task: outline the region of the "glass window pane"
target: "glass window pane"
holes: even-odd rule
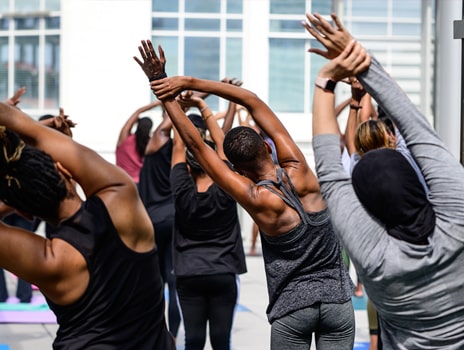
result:
[[[176,18],[165,18],[155,17],[153,18],[152,19],[152,29],[159,30],[177,30],[178,28],[178,19]]]
[[[28,17],[24,18],[16,18],[15,21],[15,29],[22,30],[27,30],[38,29],[39,27],[39,18],[35,17]]]
[[[60,27],[60,17],[47,17],[46,19],[45,17],[46,25],[46,29],[59,29]]]
[[[60,40],[59,36],[47,36],[45,42],[45,95],[44,108],[59,108],[58,100],[59,102],[59,91],[60,53]]]
[[[323,15],[327,15],[333,12],[332,7],[332,1],[322,0],[314,0],[310,2],[311,10],[310,8],[310,13],[314,13],[315,12],[319,13]]]
[[[242,78],[242,40],[238,38],[228,38],[226,44],[226,76],[232,78],[236,77],[241,80]]]
[[[185,22],[185,30],[200,31],[219,31],[220,27],[220,20],[216,19],[186,19]]]
[[[220,71],[219,62],[220,64],[220,43],[219,38],[187,37],[186,36],[184,53],[185,71],[185,75],[189,76],[193,76],[204,79],[219,80],[224,77],[219,77]],[[213,96],[208,99],[208,103],[213,110],[217,110],[218,106],[218,99]]]
[[[190,37],[186,37],[185,44],[185,55],[184,59],[185,63],[185,75],[194,76],[206,79],[218,80],[219,76],[220,48],[220,43],[218,38]]]
[[[242,13],[243,11],[243,0],[227,0],[227,13],[234,13],[232,14]]]
[[[8,42],[8,38],[0,37],[0,97],[4,102],[8,97],[8,83],[9,79],[8,72],[8,63],[9,65],[8,56],[9,58],[8,51],[9,47]]]
[[[272,109],[277,112],[304,112],[304,107],[305,57],[306,53],[304,45],[306,41],[298,39],[270,39],[269,66],[269,104]]]
[[[157,12],[178,12],[179,9],[178,0],[152,0],[152,11]]]
[[[392,27],[392,31],[393,35],[404,36],[420,36],[421,34],[421,24],[419,23],[395,23]]]
[[[46,0],[45,3],[45,10],[52,11],[60,11],[60,7],[61,1],[59,0]]]
[[[387,32],[388,28],[386,23],[382,22],[368,22],[370,23],[354,21],[351,28],[351,32],[353,36],[362,35],[387,35]]]
[[[21,101],[22,108],[38,108],[38,91],[39,87],[38,84],[39,40],[37,36],[29,37],[17,37],[15,43],[15,50],[14,54],[15,66],[15,90],[22,86],[26,86],[27,96],[28,98]]]
[[[0,11],[5,12],[9,12],[9,0],[0,0]]]
[[[242,30],[242,20],[227,20],[227,31],[234,32],[241,32]]]
[[[201,0],[189,0],[185,1],[185,11],[188,12],[214,13],[219,13],[220,11],[220,4],[221,0],[207,0],[209,1]],[[165,1],[167,0],[162,0]]]
[[[305,11],[305,0],[270,0],[270,14],[293,14],[304,15]]]
[[[296,32],[301,33],[302,27],[301,22],[296,20],[271,20],[270,23],[270,31],[273,32]]]
[[[7,30],[9,29],[9,25],[10,21],[8,18],[1,18],[0,21],[0,30]]]
[[[15,11],[39,11],[40,9],[40,0],[16,0],[14,1]]]
[[[384,18],[388,12],[388,1],[383,1],[361,0],[352,1],[352,16],[360,16],[375,17],[379,16]]]
[[[401,0],[392,0],[392,10],[393,18],[402,17],[408,17],[420,19],[421,17],[421,0],[407,0],[409,1]]]
[[[157,51],[158,44],[162,46],[166,59],[166,64],[165,68],[168,76],[173,76],[178,75],[183,73],[178,71],[178,64],[179,60],[178,55],[178,38],[176,37],[160,36],[152,37],[152,42]]]

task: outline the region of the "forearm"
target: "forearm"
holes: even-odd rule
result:
[[[216,152],[204,142],[199,132],[183,111],[175,99],[163,99],[163,104],[168,114],[184,143],[189,149],[198,161],[207,174],[219,185],[224,188],[230,185],[229,181],[224,176],[229,170],[223,160],[219,158]],[[211,117],[210,119],[215,119]]]
[[[207,106],[206,109],[202,109],[202,116],[210,133],[212,139],[216,146],[218,155],[223,159],[226,159],[225,154],[224,156],[223,150],[224,132],[219,126],[217,121],[210,109]]]
[[[228,109],[227,110],[224,119],[223,126],[222,124],[222,129],[223,133],[227,133],[232,127],[234,118],[236,111],[236,103],[231,101],[229,101]]]
[[[185,151],[186,153],[185,145],[176,128],[172,128],[174,129],[173,144],[172,155],[171,168],[173,168],[176,164],[185,162],[186,160],[186,156]]]
[[[334,103],[335,103],[335,97],[334,93],[322,89],[318,87],[315,87],[313,99],[313,113],[312,118],[313,128],[313,136],[321,134],[335,134],[339,135],[339,130],[338,123],[336,119]]]
[[[351,109],[350,107],[350,110],[346,126],[345,133],[345,145],[347,149],[350,156],[356,151],[354,143],[355,134],[357,125],[357,119],[358,111],[355,109]]]
[[[163,99],[163,105],[168,115],[170,120],[183,140],[184,144],[188,146],[196,156],[196,152],[192,149],[197,147],[197,146],[204,143],[198,131],[195,127],[189,120],[182,109],[178,103],[175,99]]]
[[[161,105],[161,101],[154,101],[137,109],[127,120],[121,129],[120,138],[129,135],[130,131],[136,122],[138,121],[140,114],[145,112],[153,108]]]

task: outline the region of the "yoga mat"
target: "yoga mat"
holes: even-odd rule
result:
[[[353,306],[354,310],[366,310],[367,308],[367,298],[365,294],[364,296],[360,298],[358,297],[353,296],[352,298]]]
[[[43,296],[41,295],[34,295],[30,303],[20,303],[18,299],[10,297],[6,303],[0,303],[0,323],[47,323],[56,324],[56,318],[52,311],[49,308]],[[0,350],[3,350],[1,346]]]
[[[354,345],[353,350],[368,350],[369,348],[369,343],[367,342],[355,342]]]
[[[9,346],[5,344],[0,344],[0,350],[9,350]]]

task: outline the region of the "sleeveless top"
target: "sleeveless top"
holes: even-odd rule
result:
[[[157,151],[146,155],[143,164],[140,174],[138,188],[143,203],[146,208],[163,206],[168,203],[173,203],[172,190],[171,192],[170,179],[172,151],[173,146],[172,139],[170,139]]]
[[[54,349],[104,349],[128,349],[175,350],[174,340],[167,329],[165,321],[165,302],[159,267],[157,248],[145,253],[137,253],[127,247],[121,240],[101,199],[94,195],[83,203],[79,211],[69,219],[60,224],[57,232],[51,233],[51,238],[58,238],[67,242],[77,249],[86,260],[90,278],[87,289],[79,300],[69,306],[58,305],[47,299],[48,304],[56,316],[59,327],[53,346]]]
[[[288,205],[296,210],[301,218],[301,222],[287,233],[277,236],[269,236],[260,230],[260,234],[269,296],[269,304],[266,311],[270,323],[294,311],[308,307],[317,303],[329,303],[340,304],[350,301],[353,291],[354,285],[343,262],[340,243],[333,230],[327,208],[319,212],[309,213],[305,211],[297,193],[288,175],[283,168],[277,168],[277,182],[270,180],[264,180],[257,183],[277,195]]]
[[[136,149],[136,135],[131,133],[121,144],[116,147],[116,164],[127,172],[131,177],[135,183],[139,183],[139,175],[143,162],[143,158],[138,153]]]
[[[235,274],[241,274],[246,272],[246,264],[236,201],[213,182],[205,192],[198,192],[195,181],[188,171],[186,163],[179,163],[174,166],[171,172],[171,184],[175,200],[174,251],[174,270],[177,277],[220,274],[230,273]]]

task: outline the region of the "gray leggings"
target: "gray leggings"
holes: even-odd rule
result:
[[[271,327],[271,350],[309,350],[311,346],[312,336],[314,332],[316,347],[319,350],[352,350],[354,345],[355,329],[355,317],[352,302],[351,300],[343,304],[316,304],[304,309],[298,310],[292,313],[274,321]]]

